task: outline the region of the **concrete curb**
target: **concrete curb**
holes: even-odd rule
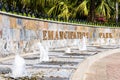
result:
[[[85,80],[86,76],[87,73],[91,65],[96,61],[109,55],[117,53],[120,53],[120,49],[113,49],[115,50],[111,50],[103,52],[102,52],[93,56],[89,57],[81,63],[79,64],[77,69],[72,75],[70,79],[71,80]]]

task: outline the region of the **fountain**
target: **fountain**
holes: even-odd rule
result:
[[[115,38],[111,38],[111,40],[110,40],[112,45],[114,45],[116,43]]]
[[[4,56],[8,55],[8,52],[6,50],[6,41],[3,39],[1,39],[0,44],[1,46],[0,47],[1,55]]]
[[[14,53],[14,45],[12,44],[14,44],[12,40],[11,41],[7,41],[6,44],[7,44],[6,49],[6,51],[10,53]]]
[[[69,45],[70,38],[69,40],[68,34],[66,34],[67,38],[66,40],[68,41],[66,41],[67,45],[66,43],[67,47],[65,49],[65,53],[71,53],[71,50],[69,46],[72,46],[70,45],[71,43]]]
[[[26,65],[25,64],[25,60],[18,54],[16,54],[13,65],[12,70],[12,72],[11,77],[15,78],[24,77],[28,75],[25,67]]]
[[[101,37],[100,40],[100,45],[106,44],[105,43],[105,41],[103,37]]]
[[[18,42],[15,42],[14,45],[12,44],[14,46],[15,56],[15,57],[12,68],[11,71],[12,69],[12,74],[10,76],[13,78],[18,78],[28,76],[26,69],[26,66],[24,58],[23,58],[19,55],[18,51],[21,52],[21,49],[19,49],[19,45]]]
[[[109,34],[108,37],[106,40],[106,45],[111,45],[111,39]]]
[[[72,46],[76,46],[78,42],[78,40],[77,39],[73,39]]]
[[[110,45],[111,44],[111,40],[112,39],[108,38],[107,39],[106,45]]]
[[[2,42],[1,45],[2,43],[1,47],[1,51],[3,55],[7,56],[14,52],[13,49],[14,49],[13,46],[13,42],[11,41],[4,41],[4,40],[0,42]]]
[[[45,62],[48,61],[49,61],[48,51],[50,46],[49,42],[47,41],[45,44],[45,49],[40,42],[39,37],[38,31],[36,29],[36,40],[34,40],[34,45],[32,46],[34,50],[33,50],[35,54],[37,50],[38,51],[40,52],[40,62],[44,62],[45,60]],[[47,38],[48,41],[48,32],[48,30],[45,37]],[[47,46],[48,46],[48,47],[47,48]]]
[[[46,48],[43,47],[40,42],[37,42],[36,46],[35,47],[39,49],[40,53],[40,62],[47,61],[49,61],[48,50],[47,46]]]
[[[79,47],[79,50],[82,51],[83,51],[87,50],[86,41],[86,37],[84,35],[82,39],[82,43]]]
[[[45,61],[49,61],[48,50],[47,46],[45,51],[44,47],[40,44],[42,43],[39,43],[40,53],[40,62]]]
[[[71,50],[68,46],[65,51],[65,53],[71,53]]]

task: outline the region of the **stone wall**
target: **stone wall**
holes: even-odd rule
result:
[[[6,40],[11,40],[18,41],[23,40],[27,41],[32,40],[38,38],[42,40],[56,40],[67,39],[71,39],[82,38],[82,36],[87,36],[87,38],[93,40],[97,40],[95,39],[100,37],[109,38],[120,38],[120,28],[115,28],[103,27],[99,27],[83,25],[76,24],[64,23],[51,21],[34,19],[18,16],[5,13],[0,12],[0,38],[2,38]]]

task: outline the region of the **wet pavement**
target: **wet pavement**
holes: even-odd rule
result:
[[[87,51],[80,51],[77,49],[72,49],[72,52],[70,53],[66,53],[62,50],[64,49],[56,49],[49,51],[49,53],[50,61],[48,62],[39,62],[39,53],[34,54],[30,55],[29,55],[25,57],[24,58],[26,62],[26,68],[28,72],[32,74],[40,72],[42,72],[44,77],[43,76],[43,80],[69,80],[73,72],[77,69],[78,65],[79,64],[88,57],[94,55],[95,55],[101,52],[109,50],[112,48],[113,49],[118,47],[113,46],[113,47],[108,46],[102,47],[89,46]],[[3,68],[4,66],[3,72],[9,73],[10,70],[9,70],[12,66],[12,64],[14,60],[15,59],[11,59],[0,63],[0,67]],[[2,71],[3,70],[0,70],[0,74]],[[8,69],[8,72],[5,71]]]

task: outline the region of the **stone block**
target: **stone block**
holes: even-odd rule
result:
[[[10,28],[15,29],[17,29],[18,28],[16,22],[17,22],[16,19],[17,18],[11,17],[10,18]]]

